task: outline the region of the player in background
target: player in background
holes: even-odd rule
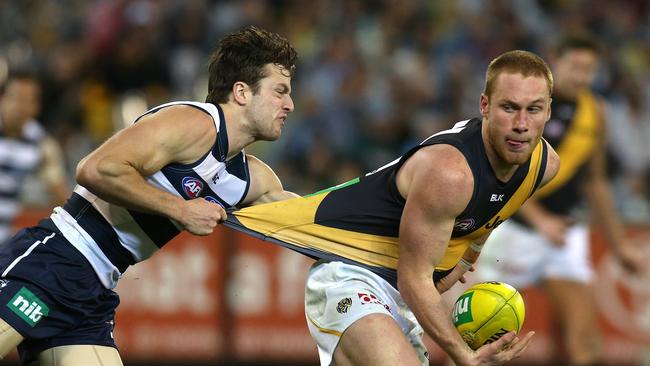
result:
[[[549,117],[553,78],[544,60],[529,52],[512,50],[494,59],[487,69],[485,91],[480,98],[481,117],[459,122],[451,129],[434,135],[384,167],[350,182],[307,196],[239,210],[231,214],[226,225],[285,246],[320,260],[310,268],[306,286],[305,311],[309,330],[317,344],[321,365],[428,365],[427,353],[421,337],[425,331],[459,365],[492,365],[504,363],[518,356],[532,340],[532,331],[520,340],[512,331],[498,340],[475,351],[469,348],[451,322],[450,313],[440,294],[460,280],[476,258],[487,235],[517,210],[524,201],[556,174],[559,162],[556,154],[541,137],[544,126]]]
[[[278,178],[268,166],[243,151],[244,147],[258,140],[275,140],[280,137],[286,118],[294,109],[290,84],[297,57],[295,50],[282,36],[253,27],[223,37],[212,55],[209,66],[209,82],[206,102],[175,102],[153,108],[127,128],[117,133],[79,163],[76,176],[78,184],[69,200],[36,226],[23,230],[0,250],[0,358],[17,346],[23,363],[38,362],[42,365],[73,366],[122,365],[112,334],[115,312],[120,300],[113,289],[127,267],[147,258],[184,229],[194,235],[209,235],[226,216],[224,208],[252,205],[296,196],[284,190]]]
[[[590,261],[588,221],[582,218],[582,208],[587,202],[594,217],[593,223],[604,233],[613,254],[626,269],[636,273],[642,268],[641,257],[633,247],[625,243],[621,225],[618,220],[606,177],[605,154],[604,105],[590,89],[598,67],[599,53],[597,44],[588,37],[572,37],[564,40],[559,47],[553,70],[556,83],[553,96],[551,120],[547,123],[543,136],[557,151],[562,162],[557,177],[523,205],[519,213],[493,233],[478,263],[477,277],[482,280],[501,280],[520,289],[539,282],[548,297],[560,326],[571,365],[593,365],[600,362],[600,340],[595,305],[592,295],[593,270]]]
[[[4,243],[12,235],[14,219],[21,209],[20,194],[28,179],[38,179],[47,190],[52,204],[63,204],[69,195],[69,189],[66,182],[62,151],[56,141],[47,134],[36,119],[40,109],[41,85],[36,75],[24,70],[13,70],[4,83],[0,98],[0,243]]]

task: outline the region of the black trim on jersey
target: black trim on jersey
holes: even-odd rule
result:
[[[181,232],[170,220],[164,217],[140,212],[132,210],[128,210],[129,214],[133,217],[134,221],[142,228],[145,233],[154,243],[158,248],[162,248],[164,245]]]
[[[242,164],[235,165],[236,168],[242,167],[242,170],[236,169],[231,172],[228,168],[230,167],[231,163],[236,161],[235,159],[236,157],[232,159],[226,163],[226,171],[232,174],[245,181],[246,185],[243,193],[239,201],[232,206],[236,206],[242,203],[246,197],[248,193],[251,183],[250,174],[248,166],[248,162],[246,154],[242,151],[237,155],[242,154]]]
[[[225,162],[225,168],[227,172],[236,177],[242,180],[247,181],[249,177],[249,173],[247,167],[247,158],[243,152],[239,152],[237,155]]]
[[[103,253],[118,269],[122,274],[131,265],[136,263],[131,253],[121,245],[117,234],[113,229],[109,222],[86,200],[80,195],[74,192],[63,207],[77,222],[96,242]]]
[[[218,161],[222,162],[226,161],[229,148],[229,143],[227,134],[227,130],[225,122],[225,118],[222,109],[217,105],[215,105],[218,112],[220,121],[218,134],[216,144],[212,150],[213,155]]]

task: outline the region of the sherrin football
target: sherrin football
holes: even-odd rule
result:
[[[466,343],[474,350],[485,344],[493,342],[510,331],[518,333],[521,329],[525,318],[525,307],[522,295],[513,287],[503,282],[483,282],[475,285],[466,290],[456,301],[452,315],[452,321]]]

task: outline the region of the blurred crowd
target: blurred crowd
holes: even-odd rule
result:
[[[650,2],[646,0],[447,0],[443,1],[371,0],[244,0],[240,1],[172,0],[7,0],[0,3],[0,80],[14,67],[33,67],[44,79],[44,96],[39,120],[63,147],[71,184],[76,163],[89,151],[148,108],[172,100],[204,100],[207,87],[207,58],[218,38],[250,23],[285,35],[297,48],[300,58],[292,94],[296,107],[279,142],[258,146],[252,152],[269,162],[289,189],[304,194],[345,181],[387,163],[404,152],[405,148],[462,119],[478,116],[478,99],[482,89],[483,71],[492,58],[508,49],[528,49],[552,61],[554,44],[564,35],[589,32],[602,42],[604,61],[593,88],[606,99],[611,176],[620,210],[628,221],[650,222]]]

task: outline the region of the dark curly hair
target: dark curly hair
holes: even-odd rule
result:
[[[257,93],[259,89],[259,81],[267,76],[264,67],[268,64],[274,64],[282,66],[292,77],[294,72],[297,58],[297,53],[291,44],[282,36],[253,26],[249,26],[239,31],[229,34],[221,40],[210,58],[209,69],[209,77],[207,102],[215,104],[227,102],[230,93],[235,82],[241,81],[251,86],[253,93]]]

